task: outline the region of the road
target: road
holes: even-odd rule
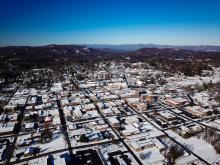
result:
[[[49,155],[56,154],[56,153],[65,152],[66,150],[66,148],[62,149],[61,149],[45,153],[44,153],[37,155],[33,158],[33,156],[24,158],[24,159],[19,160],[11,162],[11,164],[14,164],[21,163],[29,161],[33,159],[45,157]],[[71,150],[85,148],[89,147],[89,148],[99,145],[107,144],[111,142],[112,141],[103,141],[105,142],[101,142],[88,144],[77,146],[72,147],[70,148]],[[117,139],[119,140],[115,140],[119,142],[121,140]]]
[[[129,107],[131,108],[138,114],[147,121],[151,124],[156,128],[161,131],[169,138],[177,144],[183,148],[191,154],[198,158],[201,161],[207,164],[208,165],[210,164],[205,160],[193,152],[177,141],[172,137],[168,135],[165,131],[161,129],[152,122],[141,113],[137,110],[130,106]],[[131,155],[135,155],[134,159],[135,157],[135,159],[140,161],[138,157],[137,159],[137,157],[125,142],[123,141],[124,143],[123,144],[128,147],[125,148],[129,148],[129,151],[133,154]],[[83,73],[78,70],[77,73],[79,72],[79,73],[84,75],[85,77],[90,78],[88,79],[95,81],[87,75]],[[112,94],[115,94],[113,93],[109,90],[103,87],[103,86],[99,86],[106,90]],[[109,123],[108,122],[109,127],[111,127],[114,131],[114,127],[113,129]],[[104,117],[101,114],[102,118]],[[117,135],[119,136],[118,133]],[[140,163],[142,164],[141,161]]]
[[[169,138],[174,142],[183,148],[191,154],[198,158],[199,160],[207,164],[208,165],[210,165],[208,162],[193,152],[183,145],[177,141],[173,137],[169,136],[170,135],[166,133],[165,130],[164,130],[160,128],[147,118],[141,113],[137,110],[132,107],[131,107],[135,112],[136,110],[137,115],[138,114],[147,121],[151,124],[156,128],[162,132]]]
[[[18,113],[17,121],[16,125],[17,123],[17,129],[15,131],[14,135],[14,139],[12,143],[12,148],[9,153],[7,160],[6,159],[5,164],[9,164],[11,159],[13,156],[16,144],[19,134],[20,130],[21,131],[23,119],[24,117],[25,111],[27,104],[28,100],[30,96],[27,96],[25,104],[21,109],[19,115]]]
[[[69,153],[72,154],[73,154],[72,149],[71,144],[68,133],[67,128],[65,116],[63,110],[61,106],[60,100],[58,99],[58,95],[57,97],[57,103],[59,114],[60,119],[61,123],[61,128],[62,128],[61,132],[63,133],[65,140],[68,146]]]
[[[218,115],[208,117],[204,119],[205,118],[199,119],[193,119],[184,115],[176,113],[176,112],[171,109],[175,109],[173,108],[168,108],[162,104],[157,102],[157,104],[163,107],[167,110],[171,112],[177,116],[180,116],[187,120],[192,121],[190,122],[194,122],[200,125],[216,131],[220,132],[220,129],[206,125],[200,122],[199,120],[211,119],[212,118],[220,117],[220,114]]]
[[[121,137],[115,129],[109,122],[108,120],[102,113],[96,105],[96,108],[98,112],[101,117],[105,122],[106,124],[107,122],[107,124],[115,134],[117,136],[117,140],[118,140],[123,143],[123,144],[129,152],[134,158],[137,162],[139,165],[142,165],[143,164],[140,160],[136,155],[135,153],[134,155],[134,153],[126,143],[125,144],[124,138],[121,138]]]

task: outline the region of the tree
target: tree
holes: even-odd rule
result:
[[[209,87],[209,84],[205,83],[203,83],[203,87],[206,91]]]
[[[220,142],[217,142],[214,146],[214,148],[219,155],[220,153]]]
[[[0,106],[0,116],[4,111],[4,110],[2,106]]]
[[[173,163],[175,163],[175,161],[176,159],[184,154],[184,149],[181,147],[175,144],[176,145],[172,145],[169,149],[168,155],[167,156],[169,160]]]
[[[89,142],[88,136],[87,138],[85,134],[81,134],[83,135],[80,135],[79,141],[82,142]]]
[[[212,111],[208,111],[207,114],[209,116],[210,116],[214,113]]]

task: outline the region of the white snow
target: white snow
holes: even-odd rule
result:
[[[179,142],[185,146],[189,147],[190,149],[191,150],[196,154],[211,164],[216,164],[214,163],[220,162],[220,154],[217,154],[215,150],[211,144],[209,144],[203,140],[195,137],[190,137],[192,138],[185,139],[181,137],[177,134],[174,132],[170,130],[167,130],[168,135],[174,138]]]

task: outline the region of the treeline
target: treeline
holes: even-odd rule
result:
[[[82,46],[68,45],[47,45],[49,46],[29,47],[25,46],[19,47],[4,47],[0,48],[0,79],[5,79],[6,82],[17,78],[22,72],[30,69],[39,68],[45,68],[58,69],[63,66],[76,63],[82,66],[86,69],[96,69],[96,63],[104,61],[131,62],[145,62],[154,67],[158,69],[175,73],[176,72],[181,72],[188,76],[199,75],[201,74],[202,70],[211,70],[211,66],[220,66],[220,52],[195,52],[186,50],[178,49],[166,49],[146,48],[142,49],[132,52],[125,52],[107,51],[96,49],[86,48]]]
[[[18,76],[24,71],[36,68],[50,68],[54,69],[62,67],[62,66],[75,63],[79,64],[90,63],[91,59],[96,59],[101,53],[101,51],[93,49],[88,50],[81,46],[65,45],[47,45],[49,46],[33,47],[28,47],[24,46],[20,47],[4,47],[0,48],[0,79],[5,79],[6,82],[14,80]]]

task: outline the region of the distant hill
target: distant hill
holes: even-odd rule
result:
[[[0,67],[1,65],[0,74],[5,72],[2,71],[13,70],[11,71],[25,70],[33,68],[37,68],[46,67],[50,66],[56,68],[64,64],[68,65],[73,63],[89,65],[93,64],[98,61],[112,60],[121,61],[137,62],[141,61],[152,60],[158,60],[165,59],[166,62],[168,58],[169,59],[181,59],[179,60],[188,59],[206,59],[211,60],[217,64],[219,64],[220,60],[220,52],[210,51],[194,51],[178,48],[143,48],[136,50],[131,51],[119,49],[107,48],[89,48],[88,46],[70,45],[48,45],[44,46],[15,46],[1,47],[0,50]]]
[[[119,62],[145,62],[152,66],[156,66],[163,70],[173,72],[180,71],[185,73],[185,68],[189,70],[191,75],[196,74],[203,69],[209,69],[207,65],[211,64],[218,67],[220,63],[220,52],[210,51],[193,51],[184,49],[176,48],[143,48],[136,50],[122,50],[120,46],[118,49],[110,48],[89,48],[88,46],[70,45],[47,45],[45,46],[16,46],[0,47],[0,78],[14,81],[17,77],[22,75],[22,73],[35,68],[51,68],[54,70],[60,70],[64,66],[76,64],[88,69],[92,69],[96,68],[96,63],[99,62],[111,61],[113,60]]]
[[[220,52],[220,46],[204,45],[193,46],[189,45],[184,46],[172,45],[167,45],[149,44],[123,44],[119,45],[105,44],[86,44],[83,46],[87,46],[91,48],[106,49],[111,50],[128,51],[132,51],[144,48],[156,48],[160,49],[169,48],[176,49],[176,48],[180,49],[184,49],[194,51],[211,52]]]
[[[44,56],[45,54],[50,55],[56,56],[57,55],[64,55],[62,56],[71,55],[78,55],[82,56],[93,55],[97,55],[104,52],[98,49],[89,48],[84,46],[72,45],[59,45],[51,44],[53,45],[37,46],[13,46],[1,47],[0,49],[0,53],[5,53],[5,55],[12,55],[16,54],[27,55],[31,55],[29,56],[36,54],[39,56],[42,55]]]
[[[0,66],[2,67],[0,70],[0,74],[2,73],[1,69],[6,70],[10,67],[10,65],[16,66],[20,70],[26,70],[35,67],[35,68],[53,66],[51,67],[56,67],[56,65],[60,66],[63,63],[78,63],[87,62],[95,60],[104,54],[111,54],[109,53],[99,49],[95,49],[82,46],[70,45],[47,45],[45,46],[13,46],[1,47],[0,50]]]

